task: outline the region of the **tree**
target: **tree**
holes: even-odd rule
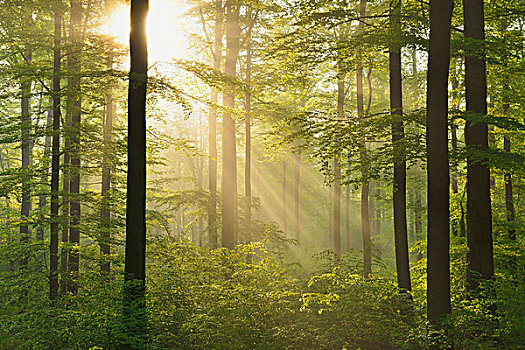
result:
[[[333,214],[334,236],[333,240],[334,252],[337,260],[341,255],[341,170],[340,159],[341,155],[337,151],[334,157],[334,175],[333,192],[334,190],[333,203],[334,210]],[[343,122],[344,114],[345,90],[345,75],[342,71],[341,62],[339,65],[339,72],[337,76],[337,119],[339,122]],[[335,137],[339,139],[339,135]]]
[[[470,291],[477,289],[480,280],[488,280],[492,278],[494,273],[492,232],[492,220],[490,190],[490,172],[487,162],[487,157],[482,155],[488,151],[488,127],[486,123],[474,118],[487,115],[487,90],[485,57],[484,4],[483,0],[464,0],[463,4],[464,24],[464,34],[469,45],[465,60],[465,91],[467,118],[465,129],[465,143],[468,151],[467,160],[467,244],[469,248],[468,258],[467,287]]]
[[[428,192],[427,248],[427,318],[435,323],[440,317],[451,312],[450,295],[449,212],[449,175],[448,152],[448,81],[450,58],[450,33],[453,4],[453,0],[430,0],[430,32],[427,81],[427,182]]]
[[[210,246],[212,249],[218,247],[217,222],[217,143],[216,139],[217,135],[217,114],[218,92],[217,88],[212,87],[211,96],[211,101],[212,105],[209,112],[209,136],[208,140],[209,144],[209,183],[210,199],[208,217],[208,225]],[[215,1],[215,20],[214,39],[213,60],[213,68],[218,71],[221,71],[222,55],[223,25],[223,11],[222,0]]]
[[[390,82],[390,106],[393,119],[392,128],[393,159],[394,163],[393,196],[394,226],[396,263],[398,284],[400,288],[410,291],[411,289],[409,259],[408,249],[407,226],[406,199],[406,157],[404,147],[404,137],[402,97],[401,51],[400,37],[401,35],[400,21],[401,9],[401,0],[394,0],[391,4],[391,11],[390,18],[393,36],[395,36],[391,43],[389,52]]]
[[[369,191],[370,183],[368,171],[366,165],[364,165],[362,171],[361,204],[361,218],[363,249],[364,273],[365,278],[368,278],[371,273],[372,267],[371,240],[369,210]],[[363,123],[365,118],[364,105],[363,82],[363,70],[362,55],[359,47],[358,50],[356,83],[357,93],[357,112],[359,120]],[[364,135],[361,135],[360,146],[360,155],[363,161],[366,162],[367,154],[367,148]],[[366,14],[366,0],[361,0],[359,5],[360,11],[360,17],[364,17]],[[358,27],[358,31],[362,31],[364,27],[363,21],[359,21]]]
[[[233,116],[235,103],[235,95],[234,88],[230,82],[223,92],[223,131],[222,154],[223,158],[222,177],[222,195],[223,199],[222,222],[222,246],[229,249],[235,248],[235,242],[237,221],[237,174],[235,124]],[[227,44],[226,49],[225,69],[224,73],[231,78],[236,78],[236,68],[240,44],[240,31],[239,18],[240,6],[232,0],[227,0],[225,6],[226,18],[225,31]]]
[[[130,53],[131,61],[129,78],[128,111],[128,165],[126,211],[125,279],[124,292],[124,321],[130,335],[140,337],[144,335],[146,330],[145,301],[146,214],[146,95],[148,60],[146,26],[149,4],[149,0],[131,0],[131,9]]]
[[[60,145],[61,91],[60,83],[61,61],[61,34],[62,18],[61,9],[57,9],[54,15],[54,44],[53,55],[54,59],[53,64],[53,123],[52,146],[51,183],[50,239],[50,259],[49,296],[51,300],[57,300],[59,287],[58,280],[58,264],[59,222],[59,179]]]
[[[101,265],[101,270],[109,274],[111,268],[109,258],[111,251],[110,240],[111,242],[111,218],[110,201],[111,179],[111,149],[115,104],[112,87],[110,86],[105,99],[105,116],[103,133],[104,143],[104,151],[102,163],[102,182],[101,186],[102,206],[101,214],[102,224],[102,232],[100,246],[105,259]],[[113,69],[113,55],[111,52],[108,56],[108,69]]]
[[[21,85],[21,162],[23,174],[22,191],[21,215],[20,234],[21,241],[24,243],[29,243],[29,217],[32,206],[31,199],[30,169],[32,161],[32,144],[31,137],[32,121],[30,108],[31,102],[31,94],[32,86],[31,75],[22,78]],[[25,66],[32,64],[32,54],[31,50],[27,50],[22,55]],[[26,256],[21,261],[21,265],[27,265],[28,261]]]
[[[82,37],[81,39],[82,11],[82,4],[81,0],[70,0],[71,12],[69,33],[70,49],[68,53],[68,85],[70,102],[68,105],[71,123],[70,138],[70,154],[71,168],[69,189],[71,194],[70,205],[70,219],[69,242],[72,247],[69,252],[68,261],[69,278],[67,288],[69,293],[76,294],[78,290],[77,283],[79,267],[79,252],[78,252],[80,240],[80,200],[79,196],[80,192],[80,136],[81,132],[80,128],[82,103],[80,71],[81,67]]]

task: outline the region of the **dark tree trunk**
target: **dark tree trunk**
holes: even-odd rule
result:
[[[29,241],[29,218],[31,210],[31,199],[30,168],[32,164],[32,149],[31,132],[32,124],[30,107],[32,83],[30,79],[24,77],[21,83],[21,91],[22,95],[21,102],[21,152],[22,174],[22,191],[21,212],[20,235],[20,239],[22,243],[27,244]],[[29,51],[24,54],[25,65],[31,64],[32,58],[32,53]],[[21,265],[27,265],[28,261],[27,255],[21,261]]]
[[[101,264],[101,270],[109,275],[110,271],[110,257],[111,249],[110,245],[111,239],[111,214],[110,201],[111,179],[111,165],[112,143],[113,116],[115,107],[115,102],[113,98],[113,92],[111,86],[106,95],[106,108],[104,128],[104,153],[102,163],[102,183],[101,187],[102,205],[101,215],[102,227],[102,234],[100,240],[100,245],[101,251],[104,256],[104,260]],[[113,69],[113,57],[110,52],[108,59],[108,68]]]
[[[223,158],[222,177],[222,195],[223,199],[222,222],[222,247],[230,249],[234,249],[237,227],[237,188],[236,141],[235,122],[233,116],[233,111],[235,103],[235,94],[233,86],[227,86],[223,92],[223,104],[225,109],[223,115],[223,131],[222,154]],[[236,77],[236,68],[240,43],[239,6],[231,0],[227,0],[225,5],[226,15],[226,38],[227,46],[225,64],[225,74],[231,78]]]
[[[428,190],[427,251],[427,316],[430,321],[437,322],[440,317],[451,312],[450,300],[449,233],[449,176],[448,153],[448,81],[450,57],[450,32],[453,0],[430,0],[430,34],[427,85],[427,181]]]
[[[209,240],[210,248],[214,249],[218,247],[217,223],[217,145],[216,139],[217,135],[217,125],[216,121],[217,117],[218,89],[212,87],[211,98],[212,105],[209,112],[209,180],[209,185],[210,199],[208,217],[208,222]],[[222,51],[223,27],[223,17],[222,0],[215,1],[216,10],[216,18],[214,34],[213,67],[216,71],[221,71]]]
[[[146,26],[149,2],[148,0],[131,0],[131,9],[130,53],[131,59],[128,104],[128,162],[127,185],[126,220],[125,273],[124,300],[124,321],[129,337],[144,337],[146,333],[145,292],[146,222],[145,218],[146,202],[146,100],[148,60]],[[142,338],[139,338],[139,342],[146,341]]]
[[[490,172],[485,160],[479,161],[479,155],[467,154],[467,244],[469,248],[467,259],[468,263],[467,280],[467,290],[472,291],[478,288],[478,281],[491,279],[494,273],[493,256],[490,190]],[[487,95],[485,54],[483,41],[485,37],[484,32],[484,21],[483,0],[463,0],[464,16],[464,34],[466,38],[480,41],[477,47],[481,49],[476,52],[468,52],[465,59],[465,85],[466,111],[484,115],[488,112],[486,99]],[[488,148],[488,128],[486,123],[467,121],[465,127],[465,145],[474,152],[486,152]]]
[[[392,30],[396,37],[391,45],[389,55],[390,77],[390,104],[392,116],[394,120],[392,127],[393,157],[394,164],[393,199],[394,227],[396,264],[398,286],[403,289],[411,291],[411,286],[408,247],[406,209],[406,158],[404,146],[404,128],[402,118],[402,85],[401,62],[401,46],[399,42],[401,34],[400,22],[401,6],[401,0],[394,0],[391,4],[391,22]]]
[[[361,205],[361,218],[362,232],[363,250],[364,272],[364,277],[367,278],[370,276],[372,267],[371,243],[369,210],[369,176],[366,161],[367,163],[367,155],[366,142],[364,136],[362,136],[360,142],[360,152],[363,165],[362,176]],[[364,110],[363,77],[362,55],[359,52],[358,57],[357,79],[356,83],[357,95],[357,111],[359,120],[363,121],[365,117]],[[360,14],[362,18],[366,15],[366,0],[360,0]],[[358,30],[362,31],[363,27],[363,23],[361,20],[358,25]]]
[[[81,0],[71,0],[71,13],[69,37],[70,37],[71,50],[68,54],[68,68],[70,76],[68,83],[72,101],[71,106],[71,141],[70,156],[71,154],[70,182],[69,189],[71,194],[70,201],[70,227],[69,238],[70,248],[68,260],[69,277],[67,289],[69,293],[74,294],[78,293],[78,287],[77,283],[79,267],[79,255],[78,248],[80,240],[80,233],[79,229],[80,221],[80,203],[79,199],[80,189],[80,130],[81,108],[81,94],[80,77],[82,44],[81,39],[82,9],[82,5]]]
[[[340,153],[336,151],[334,158],[334,181],[333,186],[334,190],[333,205],[334,210],[333,215],[333,222],[334,228],[333,235],[333,246],[336,259],[339,259],[341,255],[341,176]],[[337,77],[338,80],[337,85],[337,120],[342,122],[344,117],[345,89],[345,75],[340,69],[340,71]],[[336,136],[338,140],[335,142],[339,143],[340,136]]]
[[[58,215],[59,207],[59,179],[60,145],[60,124],[61,110],[60,106],[61,102],[60,87],[61,59],[61,33],[62,17],[59,12],[55,12],[54,19],[55,28],[54,37],[54,53],[53,76],[53,123],[52,146],[51,183],[51,200],[50,223],[50,274],[49,283],[50,285],[49,296],[52,301],[57,299],[59,286],[58,281],[58,259],[59,227],[59,219]]]
[[[301,236],[300,215],[300,172],[301,156],[301,152],[297,151],[295,154],[294,175],[295,175],[294,188],[294,220],[295,238],[300,245]]]

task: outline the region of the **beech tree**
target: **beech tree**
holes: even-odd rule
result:
[[[427,318],[431,321],[436,322],[444,315],[451,312],[450,296],[449,209],[449,175],[448,152],[448,81],[450,57],[450,36],[452,12],[454,4],[452,0],[430,0],[430,34],[427,85],[427,175],[428,206],[427,233]]]
[[[131,337],[144,336],[146,331],[145,308],[146,250],[146,100],[148,60],[146,26],[149,4],[149,0],[131,0],[131,11],[130,52],[131,61],[129,78],[128,111],[128,163],[127,186],[126,218],[125,274],[124,297],[124,310],[125,324]]]

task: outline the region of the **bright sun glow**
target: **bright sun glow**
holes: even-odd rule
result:
[[[159,61],[168,61],[174,58],[182,58],[185,54],[187,43],[182,25],[184,21],[182,19],[186,8],[179,0],[150,0],[150,5],[147,30],[148,40],[148,52],[150,65]],[[120,5],[115,8],[109,22],[105,27],[104,31],[115,37],[118,42],[125,44],[129,42],[129,27],[130,15],[129,6]]]

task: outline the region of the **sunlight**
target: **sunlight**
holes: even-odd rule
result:
[[[150,0],[150,8],[149,12],[147,33],[148,37],[148,49],[150,65],[156,62],[170,60],[174,58],[181,58],[186,55],[187,43],[184,31],[182,17],[187,8],[178,0]],[[114,37],[116,41],[122,44],[128,44],[129,40],[129,6],[121,4],[116,6],[110,19],[107,24],[103,27],[103,31]]]

